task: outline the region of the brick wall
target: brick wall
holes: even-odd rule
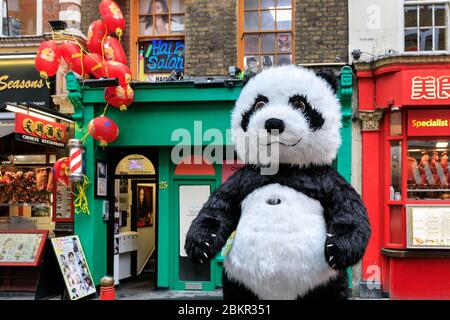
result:
[[[296,63],[331,63],[336,62],[336,57],[339,56],[342,62],[348,62],[348,0],[295,0],[295,59]]]
[[[47,21],[58,20],[59,20],[59,2],[56,0],[44,0],[43,3],[43,32],[51,32],[51,28]]]
[[[186,60],[185,73],[190,76],[223,75],[228,74],[228,67],[237,63],[237,0],[218,1],[202,0],[186,0]]]

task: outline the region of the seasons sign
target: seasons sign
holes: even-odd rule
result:
[[[155,40],[148,42],[140,43],[140,55],[144,62],[144,73],[169,73],[174,70],[179,71],[184,71],[184,59],[185,45],[184,41],[174,40]]]
[[[19,113],[15,113],[15,133],[16,139],[33,143],[49,145],[62,148],[65,148],[66,132],[66,128],[64,124],[48,121],[30,115]]]
[[[34,66],[34,58],[11,58],[5,59],[0,57],[0,105],[7,103],[23,103],[46,107],[49,106],[50,93],[43,79],[41,79],[39,74]]]

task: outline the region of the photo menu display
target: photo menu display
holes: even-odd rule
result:
[[[14,233],[0,233],[0,265],[5,264],[11,265],[30,264],[37,264],[42,243],[46,236],[44,233]]]
[[[410,235],[408,241],[408,245],[411,247],[444,248],[450,248],[450,206],[448,207],[410,207],[409,215]]]

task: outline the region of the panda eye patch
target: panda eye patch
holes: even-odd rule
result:
[[[242,118],[241,125],[244,131],[247,131],[249,122],[251,117],[253,113],[263,108],[269,101],[267,97],[262,95],[258,95],[250,109],[245,112]]]
[[[309,103],[305,96],[297,95],[293,95],[289,100],[289,104],[296,109],[302,112],[304,116],[308,122],[309,126],[312,131],[316,131],[320,129],[323,125],[325,121],[321,113],[312,107]]]

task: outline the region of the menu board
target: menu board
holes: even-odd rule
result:
[[[78,236],[74,235],[72,236],[55,238],[51,239],[52,245],[58,261],[59,266],[63,276],[69,296],[71,300],[77,300],[86,296],[96,293],[96,291],[92,277]]]
[[[425,248],[446,249],[450,248],[450,206],[408,206],[407,211],[408,217],[407,221],[408,229],[408,248]]]
[[[41,261],[42,252],[45,245],[45,241],[47,237],[48,231],[44,230],[6,230],[4,231],[0,231],[0,266],[38,266]]]
[[[66,222],[73,221],[73,198],[71,188],[70,186],[66,186],[58,182],[56,185],[55,197],[56,201],[54,201],[54,210],[55,214],[53,219],[58,222]]]

